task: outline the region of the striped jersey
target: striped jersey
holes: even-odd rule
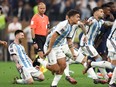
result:
[[[104,21],[102,19],[98,20],[97,21],[94,17],[90,17],[88,20],[88,21],[92,21],[92,23],[88,28],[87,37],[88,35],[88,40],[87,44],[90,45],[94,45],[94,41],[98,33],[100,33],[100,29],[101,27],[104,23]],[[83,34],[80,45],[83,46],[84,44],[83,39],[84,35]]]
[[[107,45],[108,51],[116,53],[116,20],[115,20],[113,25],[109,36],[107,40]]]
[[[25,51],[24,47],[20,44],[15,44],[14,42],[10,44],[8,48],[10,55],[14,55],[14,54],[17,55],[17,60],[18,60],[20,65],[27,68],[33,67],[31,62]],[[13,56],[11,56],[11,57],[12,57]]]
[[[112,39],[116,40],[116,20],[115,20],[111,30],[111,32],[108,38],[108,39]]]
[[[64,42],[66,38],[72,38],[74,36],[74,32],[77,30],[71,28],[73,27],[69,24],[68,20],[65,20],[61,22],[56,26],[54,27],[49,35],[48,35],[46,39],[45,46],[48,46],[50,41],[50,39],[55,31],[56,32],[59,34],[59,35],[54,44],[53,47],[57,47],[63,45]]]

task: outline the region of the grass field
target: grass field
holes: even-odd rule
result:
[[[15,67],[15,64],[12,62],[0,62],[0,87],[50,87],[50,85],[53,79],[53,75],[48,71],[45,73],[45,77],[46,77],[45,81],[41,82],[39,82],[35,81],[34,84],[30,85],[26,85],[12,84],[13,78],[19,75]],[[106,85],[98,84],[93,84],[93,83],[92,79],[88,78],[87,76],[82,74],[83,67],[79,64],[72,64],[74,65],[70,65],[70,69],[76,73],[70,75],[75,78],[78,82],[76,85],[73,85],[69,83],[65,80],[65,77],[63,76],[58,85],[58,87],[108,87],[107,83]]]

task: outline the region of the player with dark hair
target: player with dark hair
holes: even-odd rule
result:
[[[45,57],[46,55],[48,59],[48,63],[46,63],[46,61],[42,59],[38,59],[38,61],[42,64],[48,69],[53,72],[55,76],[53,81],[51,85],[51,87],[57,87],[57,85],[62,76],[63,72],[64,74],[64,70],[66,67],[66,57],[62,49],[61,48],[63,47],[61,47],[64,42],[65,38],[66,39],[68,46],[71,52],[74,59],[76,59],[74,58],[78,55],[75,54],[73,45],[72,38],[74,34],[75,30],[73,29],[72,28],[73,25],[78,23],[78,22],[80,19],[80,13],[78,11],[71,9],[73,10],[71,10],[67,13],[68,19],[63,21],[56,25],[56,26],[47,37],[46,42],[44,46],[45,53]],[[84,32],[85,34],[87,33],[85,32]]]
[[[20,73],[21,79],[16,78],[14,79],[14,83],[21,84],[32,84],[34,80],[33,79],[39,80],[42,81],[44,80],[44,76],[41,71],[37,70],[34,66],[33,68],[32,61],[28,56],[25,51],[24,47],[21,45],[22,39],[24,39],[24,32],[21,30],[16,30],[15,33],[15,37],[14,42],[13,42],[10,44],[8,50],[9,48],[9,52],[11,57],[14,61],[16,65],[16,67],[19,73]]]

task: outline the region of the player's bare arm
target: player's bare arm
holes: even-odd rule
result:
[[[76,57],[77,56],[74,51],[74,47],[73,44],[72,39],[68,38],[67,39],[68,46],[73,56],[74,61]]]
[[[1,41],[0,39],[0,44],[1,44],[5,47],[7,47],[7,42],[5,41]]]
[[[16,54],[13,54],[12,57],[14,62],[15,62],[17,69],[21,69],[23,67],[19,64],[18,57]]]
[[[31,29],[31,33],[33,42],[34,49],[35,47],[37,50],[38,46],[35,39],[35,34],[34,29]]]
[[[107,26],[112,26],[114,22],[108,21],[104,21],[104,25]]]
[[[54,45],[54,43],[59,35],[56,31],[52,36],[50,40],[50,41],[47,52],[46,52],[44,56],[48,55],[49,54],[51,50],[53,45]]]

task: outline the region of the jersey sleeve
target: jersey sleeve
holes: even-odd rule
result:
[[[14,44],[9,45],[9,48],[8,48],[10,55],[16,55],[17,53],[16,48]]]
[[[63,21],[65,22],[60,22],[56,27],[55,31],[60,35],[65,31],[65,28],[67,24],[67,21]]]
[[[34,15],[31,20],[31,24],[30,25],[31,29],[35,29],[36,27],[36,15]]]

